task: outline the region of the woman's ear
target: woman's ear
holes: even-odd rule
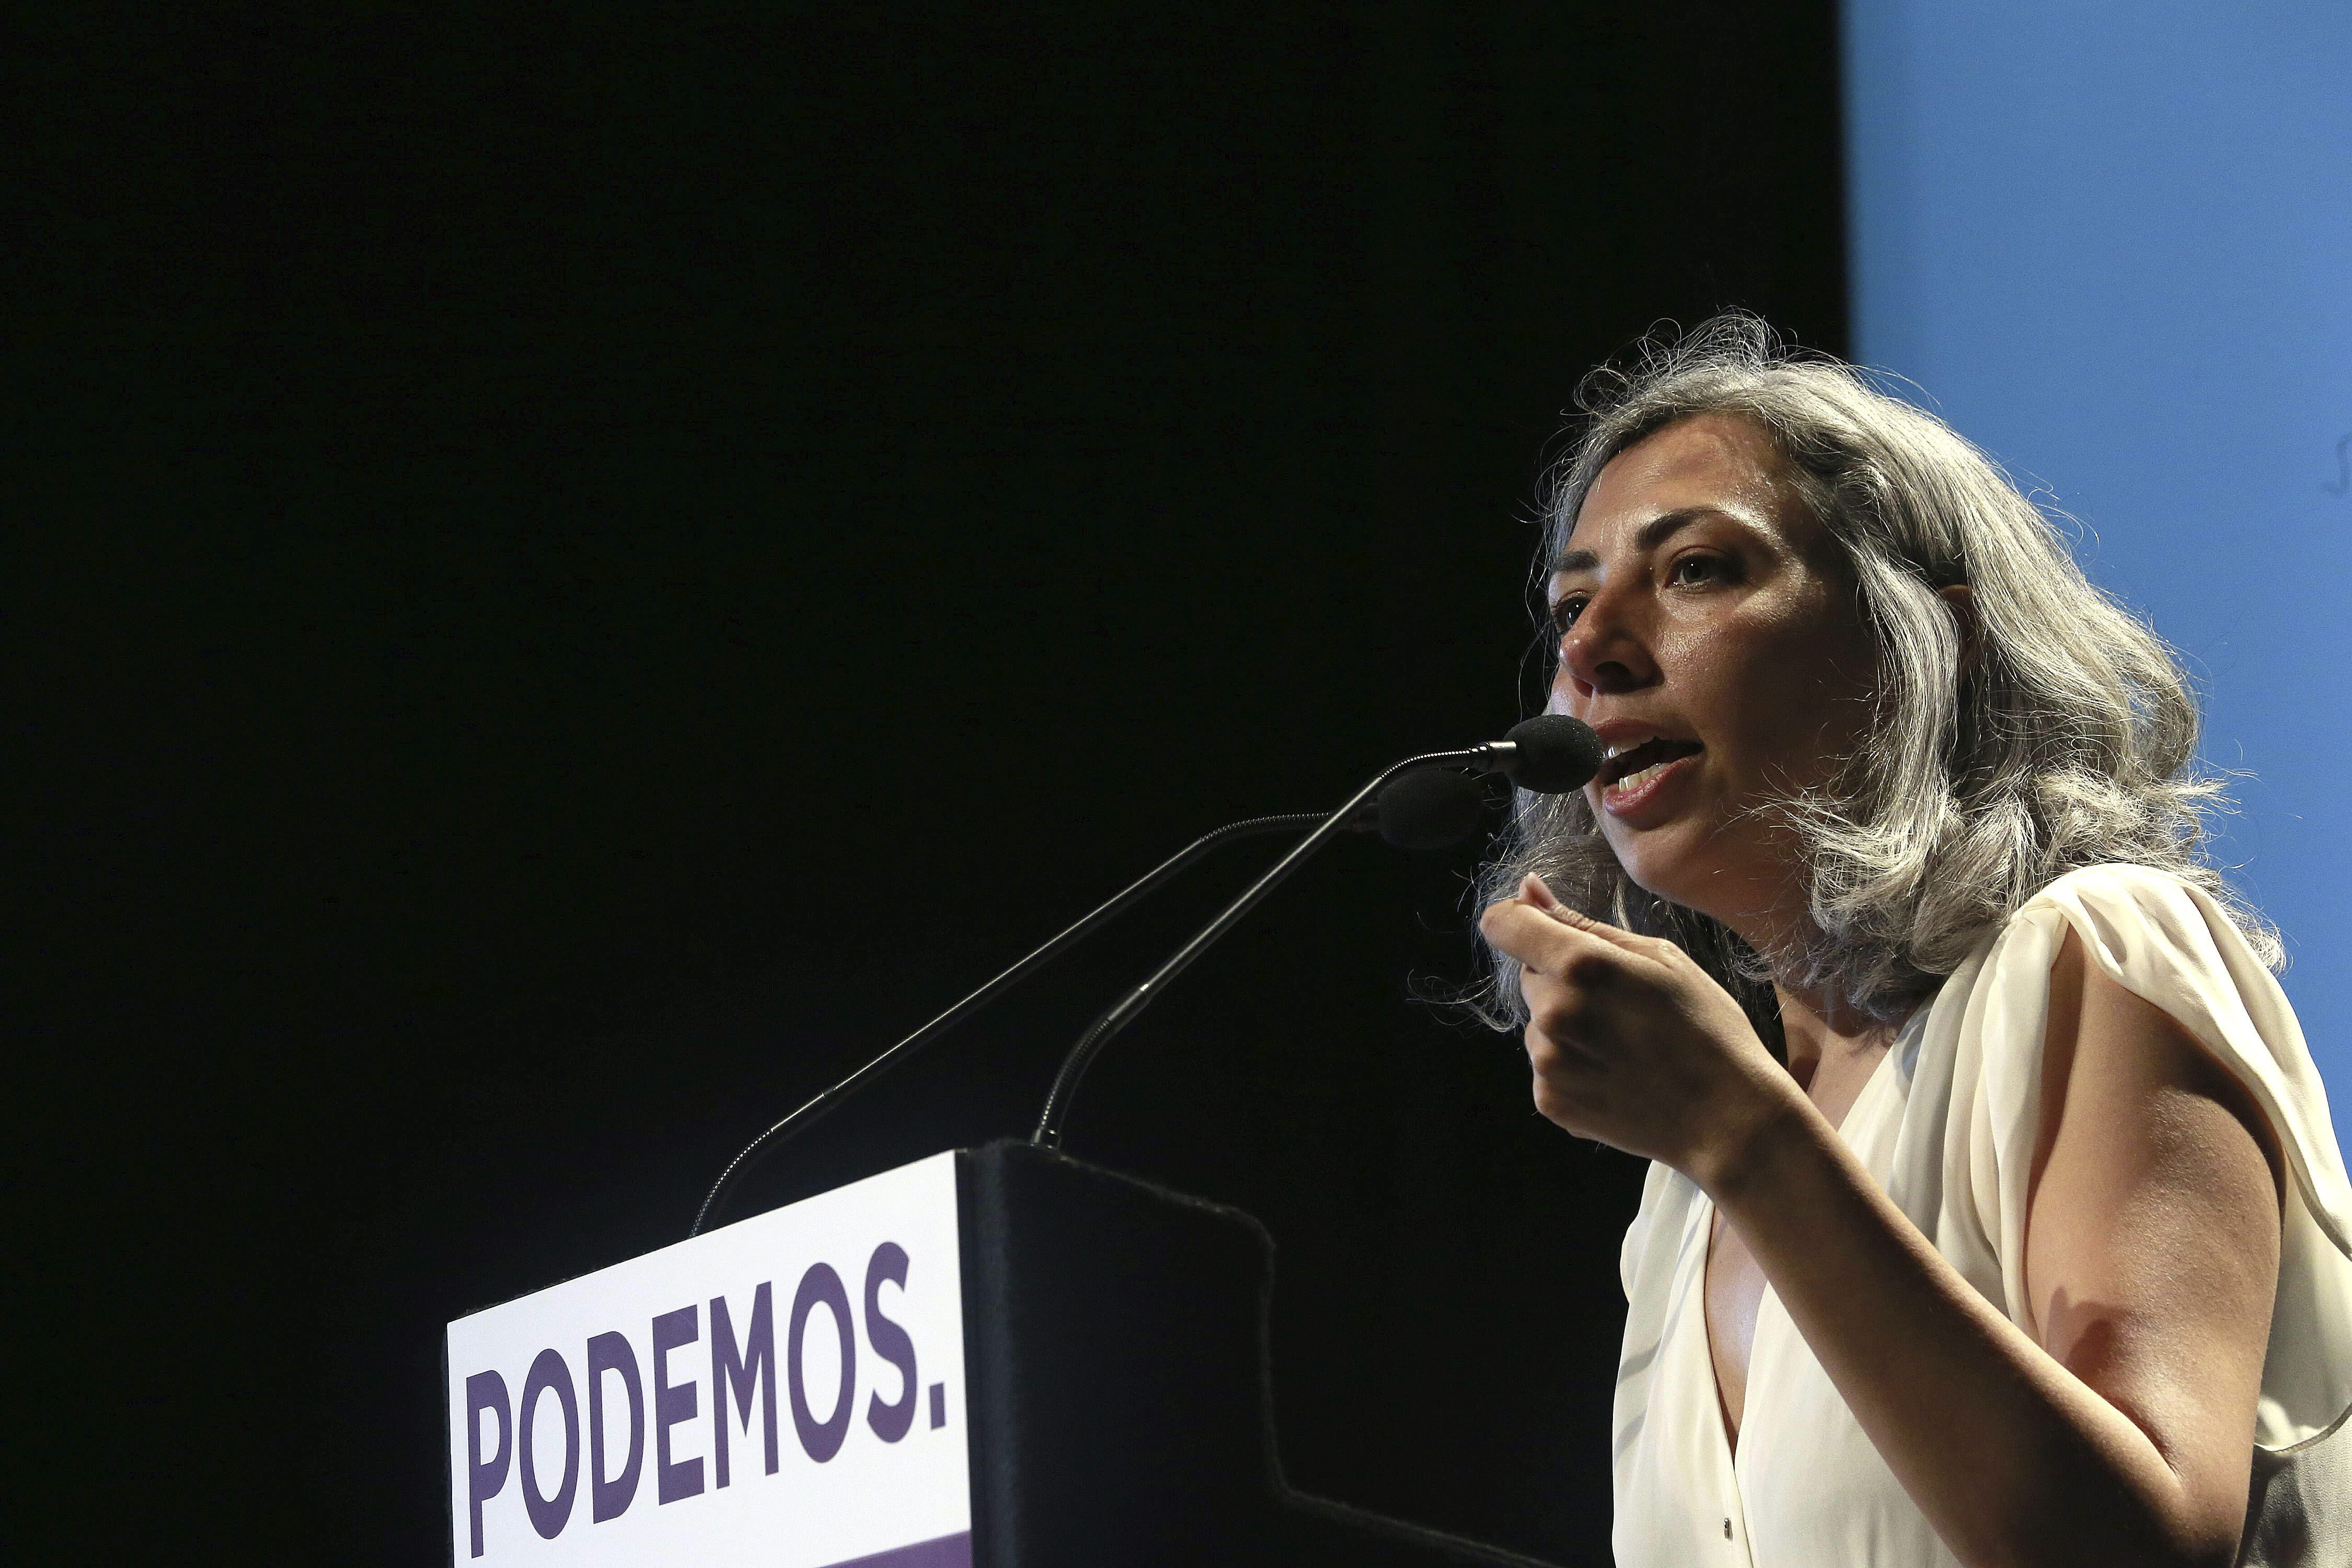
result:
[[[1961,642],[1960,673],[1964,676],[1974,673],[1979,664],[1981,652],[1981,633],[1970,586],[1965,584],[1956,584],[1937,590],[1937,595],[1946,605],[1955,618]]]

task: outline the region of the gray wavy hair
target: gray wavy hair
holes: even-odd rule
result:
[[[1872,740],[1822,788],[1762,808],[1795,831],[1809,879],[1809,927],[1790,951],[1760,954],[1715,920],[1648,894],[1620,868],[1582,795],[1516,795],[1510,821],[1477,884],[1481,904],[1507,897],[1532,871],[1569,905],[1627,929],[1675,941],[1739,999],[1770,1041],[1780,1035],[1771,982],[1836,996],[1874,1017],[1897,1018],[2046,884],[2074,868],[2124,861],[2173,873],[2214,895],[2273,969],[2284,961],[2277,932],[2232,890],[2202,853],[2202,815],[2227,806],[2221,782],[2193,770],[2199,709],[2179,663],[2159,637],[2086,580],[2056,530],[1992,460],[1937,418],[1877,388],[1861,370],[1829,357],[1790,353],[1761,320],[1733,313],[1675,338],[1645,339],[1623,363],[1593,371],[1576,394],[1586,427],[1551,475],[1537,580],[1564,548],[1587,493],[1611,458],[1671,423],[1706,413],[1747,416],[1772,437],[1804,500],[1843,550],[1881,658]],[[1525,1023],[1517,962],[1498,954],[1479,1013],[1499,1028]],[[1965,672],[1960,626],[1938,590],[1957,584],[1970,588],[1979,647]]]

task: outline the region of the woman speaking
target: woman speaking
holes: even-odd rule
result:
[[[1622,1255],[1628,1310],[1612,1431],[1616,1559],[1624,1568],[2352,1563],[2352,1194],[2312,1058],[2273,973],[2281,945],[2200,854],[2200,819],[2219,788],[2192,772],[2196,705],[2165,645],[2088,584],[2044,519],[1965,440],[1836,362],[1789,356],[1753,319],[1731,317],[1586,384],[1587,430],[1559,472],[1540,564],[1558,660],[1549,701],[1598,731],[1611,760],[1580,795],[1522,795],[1480,927],[1497,957],[1496,1016],[1523,1030],[1538,1110],[1563,1128],[1654,1161]]]

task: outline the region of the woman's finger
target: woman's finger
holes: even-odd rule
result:
[[[1603,983],[1622,967],[1632,954],[1597,931],[1590,931],[1514,898],[1491,906],[1481,915],[1480,929],[1493,947],[1531,968],[1582,984]]]
[[[1653,939],[1643,937],[1582,913],[1562,903],[1539,877],[1530,874],[1522,879],[1519,898],[1559,921],[1630,952],[1644,953]]]
[[[1596,942],[1515,897],[1488,906],[1480,918],[1480,928],[1489,943],[1498,951],[1531,967],[1555,973],[1568,956],[1595,945]]]

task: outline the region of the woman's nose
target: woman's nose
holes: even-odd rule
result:
[[[1577,699],[1638,689],[1654,682],[1658,677],[1656,663],[1631,610],[1604,591],[1588,602],[1559,644],[1559,679]]]

